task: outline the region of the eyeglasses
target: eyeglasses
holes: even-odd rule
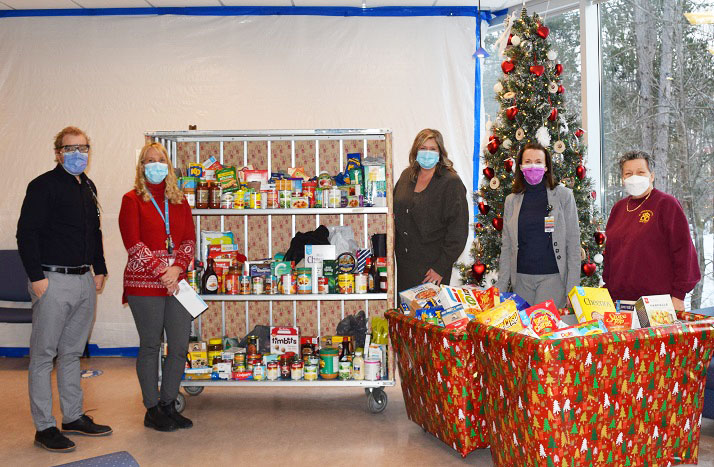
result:
[[[90,145],[63,145],[56,149],[61,149],[65,151],[66,152],[71,152],[78,151],[82,153],[85,153],[89,151],[90,147]]]

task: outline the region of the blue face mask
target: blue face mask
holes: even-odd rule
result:
[[[430,169],[434,167],[439,161],[439,152],[435,151],[425,150],[419,150],[416,157],[416,160],[421,167],[425,169]]]
[[[144,172],[147,179],[150,183],[155,184],[159,184],[164,180],[168,173],[168,165],[164,163],[158,162],[154,162],[145,164],[145,168]]]
[[[88,161],[88,153],[82,153],[77,150],[72,152],[68,152],[64,153],[62,165],[65,170],[72,175],[77,176],[81,174],[86,169]]]

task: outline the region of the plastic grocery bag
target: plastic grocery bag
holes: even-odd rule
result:
[[[372,343],[381,345],[388,344],[388,323],[386,318],[377,317],[373,317],[371,321],[372,333]]]
[[[354,233],[352,227],[348,226],[328,226],[330,244],[334,245],[336,248],[336,254],[339,255],[345,252],[354,253],[359,247],[354,238]]]
[[[367,321],[365,312],[362,310],[353,315],[349,315],[340,321],[336,329],[336,334],[342,336],[352,336],[355,349],[364,347],[365,338],[367,331]]]

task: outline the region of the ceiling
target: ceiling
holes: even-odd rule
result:
[[[0,10],[68,9],[95,8],[120,8],[185,7],[199,6],[204,7],[219,6],[248,6],[313,7],[317,6],[330,7],[363,7],[372,8],[390,6],[410,7],[439,6],[443,7],[454,6],[467,6],[474,7],[478,5],[478,0],[0,0]],[[522,3],[522,0],[481,0],[481,9],[493,11],[499,10]]]

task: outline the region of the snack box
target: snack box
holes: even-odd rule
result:
[[[299,328],[295,327],[279,327],[271,326],[270,331],[270,352],[272,353],[283,354],[287,352],[293,352],[297,355],[300,355],[300,349]]]
[[[609,332],[601,320],[592,320],[587,322],[579,323],[570,327],[557,330],[557,331],[540,336],[541,338],[556,339],[563,339],[573,337],[581,337],[605,333]]]
[[[212,373],[212,368],[206,367],[201,368],[195,368],[185,369],[183,377],[184,380],[210,380]]]
[[[505,299],[500,299],[499,294],[499,290],[497,287],[493,286],[485,290],[481,290],[476,287],[478,286],[471,285],[467,285],[463,288],[471,289],[477,300],[482,311],[485,311],[495,306],[500,304]]]
[[[271,263],[263,262],[255,263],[249,264],[249,268],[248,270],[251,277],[259,276],[263,277],[272,275],[272,268]]]
[[[311,265],[321,263],[327,260],[335,260],[337,256],[336,253],[336,247],[333,245],[305,245],[305,265]]]
[[[529,325],[538,336],[556,331],[558,328],[558,324],[560,317],[557,308],[552,300],[547,300],[539,304],[526,308],[523,313],[528,317]]]
[[[202,352],[200,351],[206,352],[207,350],[207,343],[204,341],[192,341],[194,342],[189,342],[188,348],[188,352]]]
[[[508,300],[512,300],[516,303],[518,310],[525,310],[532,306],[521,297],[515,293],[507,292],[501,292],[500,295],[500,301],[502,302]]]
[[[410,315],[411,313],[411,311],[408,306],[404,303],[400,303],[399,305],[399,309],[402,313],[406,315]]]
[[[211,156],[202,163],[202,167],[205,174],[205,171],[210,170],[214,171],[218,170],[223,167],[222,166],[214,156]]]
[[[440,304],[439,296],[440,290],[439,286],[431,283],[425,283],[403,291],[399,293],[399,295],[401,302],[406,303],[409,308],[413,311],[423,308],[425,303],[429,300],[432,299]]]
[[[640,297],[635,304],[635,308],[641,327],[651,327],[671,324],[677,321],[677,317],[674,308],[670,295],[653,295]]]
[[[238,181],[235,167],[226,167],[216,171],[216,176],[217,180],[221,187],[222,193],[234,192],[238,190]]]
[[[303,345],[310,344],[316,349],[318,348],[319,344],[319,338],[315,336],[301,336],[300,339],[300,347],[302,348]]]
[[[442,285],[439,294],[439,300],[442,306],[446,308],[451,308],[461,304],[467,312],[474,314],[481,312],[482,310],[476,297],[476,290],[471,288],[457,287]]]
[[[486,311],[481,312],[475,316],[475,320],[481,323],[515,332],[522,330],[524,326],[520,317],[519,312],[515,303],[513,300],[507,300],[499,305]]]
[[[459,304],[454,307],[447,309],[441,313],[441,319],[445,328],[452,329],[462,329],[473,319],[473,315],[468,315],[464,309],[463,305]]]
[[[193,352],[189,352],[188,356],[189,358],[191,368],[195,368],[206,367],[208,364],[208,357],[206,351],[195,351]]]
[[[438,307],[426,308],[422,308],[415,311],[415,317],[420,320],[426,322],[439,326],[441,326],[440,316],[443,311],[443,307],[439,306]]]
[[[576,286],[569,292],[568,297],[571,303],[577,319],[581,323],[593,320],[602,320],[607,312],[617,312],[608,290],[604,288],[582,287]]]
[[[288,261],[273,261],[271,264],[271,275],[274,276],[279,277],[283,275],[290,274],[292,271],[292,262]]]
[[[309,200],[307,197],[301,196],[295,196],[291,198],[291,205],[290,203],[291,208],[296,209],[301,209],[308,208],[309,206]]]

